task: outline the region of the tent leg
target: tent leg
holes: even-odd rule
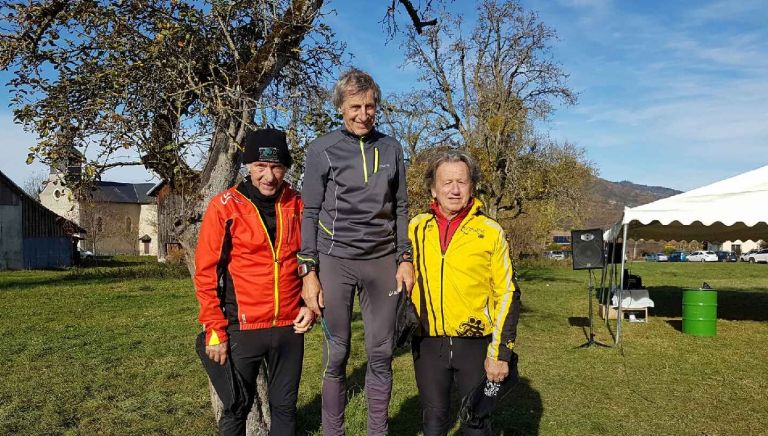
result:
[[[604,304],[606,292],[609,292],[609,290],[606,290],[606,279],[608,272],[609,265],[605,265],[605,266],[601,271],[601,278],[599,287],[600,293],[599,292],[598,297],[599,304]],[[603,317],[607,319],[607,316]]]
[[[611,262],[607,266],[603,271],[603,277],[601,281],[601,291],[602,291],[600,300],[602,305],[606,308],[606,314],[603,315],[605,327],[609,325],[608,309],[610,302],[610,296],[614,283],[614,277],[616,265],[612,261],[613,260],[616,247],[616,238],[613,238],[611,246],[610,258]],[[603,286],[606,275],[608,275],[608,285],[607,289]]]
[[[619,279],[620,286],[618,292],[617,321],[617,328],[615,345],[620,345],[621,339],[621,330],[623,317],[622,306],[624,279],[625,258],[628,229],[628,224],[623,224],[622,249],[621,257],[620,280]]]

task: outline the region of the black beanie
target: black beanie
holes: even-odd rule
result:
[[[292,159],[287,144],[285,132],[271,128],[266,129],[252,130],[247,132],[243,142],[243,150],[242,160],[243,164],[255,162],[263,162],[278,163],[290,168],[292,164]]]

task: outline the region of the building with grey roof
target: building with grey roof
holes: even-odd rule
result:
[[[89,192],[82,195],[76,195],[68,188],[61,170],[52,169],[44,188],[40,194],[40,202],[49,209],[78,224],[86,230],[86,239],[80,242],[80,247],[90,251],[97,255],[110,255],[123,254],[156,256],[158,252],[157,231],[157,212],[156,199],[147,194],[154,187],[154,183],[131,183],[108,181],[95,181]],[[71,168],[67,168],[68,173],[72,175]]]

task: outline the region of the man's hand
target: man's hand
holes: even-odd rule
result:
[[[302,297],[308,309],[312,311],[317,318],[323,315],[321,311],[324,307],[323,292],[318,276],[315,271],[310,271],[307,275],[303,277]]]
[[[487,357],[485,361],[484,366],[486,374],[488,380],[494,382],[500,382],[504,380],[509,373],[509,366],[508,362],[504,361],[497,360]]]
[[[207,356],[212,360],[220,365],[224,365],[227,358],[228,340],[217,345],[212,345],[206,346],[205,351]]]
[[[412,262],[401,262],[397,269],[396,276],[396,288],[399,292],[405,284],[406,291],[409,297],[414,286],[414,268]]]
[[[294,329],[295,333],[302,334],[308,332],[312,327],[314,322],[315,316],[313,312],[307,307],[301,307],[299,313],[293,322]]]

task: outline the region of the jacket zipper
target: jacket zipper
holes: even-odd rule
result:
[[[443,287],[444,279],[444,275],[445,255],[447,251],[449,243],[447,240],[452,219],[449,219],[446,227],[446,231],[443,240],[446,246],[445,251],[441,251],[441,258],[440,297],[440,301],[441,317],[443,330],[443,334],[447,335],[445,328],[444,318],[445,320],[444,311]],[[439,233],[439,227],[438,230]]]
[[[272,326],[276,325],[279,312],[279,259],[278,254],[281,246],[283,225],[281,202],[283,195],[285,191],[283,190],[277,200],[275,206],[278,216],[276,231],[277,249],[272,243],[266,226],[258,210],[258,207],[246,196],[244,196],[252,205],[256,210],[257,216],[264,230],[267,241],[273,256],[274,288],[274,306],[275,306]]]
[[[274,292],[275,308],[273,322],[273,327],[277,324],[279,309],[279,257],[278,257],[282,243],[283,227],[282,209],[279,204],[283,194],[282,192],[276,203],[276,205],[278,220],[276,231],[277,237],[277,246],[274,252]]]
[[[364,138],[362,135],[359,139],[360,151],[361,151],[363,167],[364,183],[367,184],[368,182],[367,162],[365,153],[364,148]]]
[[[445,237],[443,239],[446,243],[446,247],[443,253],[441,244],[441,263],[440,286],[440,303],[441,315],[443,327],[443,334],[447,336],[444,323],[444,315],[443,292],[444,273],[445,257],[449,248],[450,248],[450,243],[454,238],[450,239],[452,240],[447,242],[448,230],[453,219],[449,219],[446,229]],[[454,237],[458,234],[459,229],[465,225],[471,217],[470,215],[472,211],[470,211],[462,220],[454,233]],[[435,331],[437,334],[437,328],[435,325]],[[438,237],[439,235],[439,225],[438,227]]]

